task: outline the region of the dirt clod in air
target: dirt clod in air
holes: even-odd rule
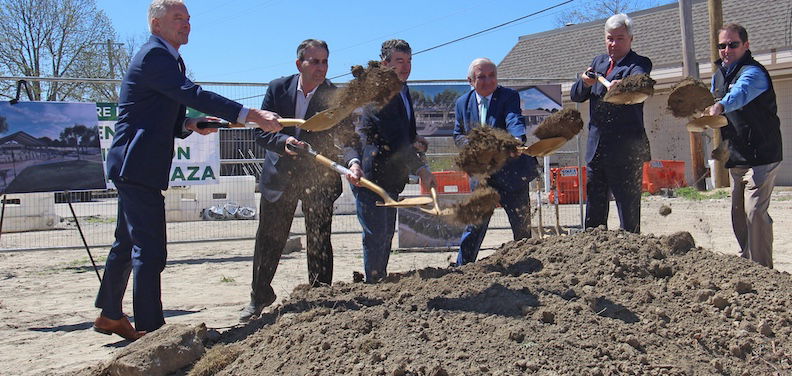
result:
[[[662,216],[667,216],[672,213],[672,208],[666,205],[661,205],[658,211],[658,213]]]
[[[454,214],[450,217],[450,221],[461,225],[482,223],[483,220],[493,214],[494,210],[500,201],[500,196],[497,191],[490,187],[484,186],[479,186],[472,194],[462,202],[451,206]]]
[[[674,117],[681,118],[689,117],[700,113],[715,102],[714,98],[708,87],[701,81],[690,77],[688,77],[674,86],[668,100],[668,109]]]
[[[393,98],[402,89],[404,84],[399,80],[398,76],[393,69],[381,65],[381,63],[376,61],[370,61],[367,68],[357,65],[351,68],[354,79],[345,86],[337,91],[333,107],[331,108],[349,108],[354,109],[370,103],[374,103],[380,106],[385,104]]]
[[[626,77],[610,88],[603,99],[604,101],[617,103],[621,102],[615,97],[617,96],[629,93],[638,93],[645,94],[650,96],[654,94],[654,86],[656,81],[647,74],[639,74]]]
[[[503,130],[490,127],[480,127],[472,130],[467,137],[469,142],[455,158],[455,162],[460,169],[470,175],[488,176],[498,171],[506,162],[522,143]]]
[[[535,136],[540,139],[544,139],[556,137],[563,137],[569,140],[579,133],[583,127],[583,123],[580,112],[574,109],[565,108],[552,114],[544,120],[541,123],[534,132]]]

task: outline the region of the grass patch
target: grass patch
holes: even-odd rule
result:
[[[76,268],[84,266],[91,265],[90,258],[86,257],[74,260],[73,260],[64,264],[64,268]],[[94,256],[94,260],[97,266],[104,264],[107,258],[106,256]]]
[[[223,276],[220,282],[223,283],[230,283],[235,282],[235,279],[232,277]]]
[[[241,354],[242,350],[239,345],[222,345],[218,344],[208,350],[204,356],[198,361],[188,374],[188,376],[209,376],[220,372],[227,366],[236,360],[237,357]]]
[[[83,217],[80,221],[85,223],[100,224],[112,224],[116,223],[116,217],[112,217],[92,216],[86,216],[88,217]]]
[[[697,190],[693,187],[682,187],[674,191],[676,196],[690,200],[698,201],[702,200],[717,199],[722,199],[730,197],[730,192],[726,189],[718,189],[706,192],[702,192]]]

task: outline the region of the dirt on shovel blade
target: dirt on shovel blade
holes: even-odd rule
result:
[[[488,127],[474,128],[468,136],[468,143],[455,159],[456,164],[465,172],[471,175],[483,175],[487,176],[499,170],[522,143],[506,132],[499,129]]]
[[[674,117],[681,118],[689,117],[702,112],[709,106],[713,104],[715,100],[708,87],[701,81],[688,76],[686,79],[675,85],[668,99],[668,109]]]
[[[552,114],[543,121],[534,132],[535,136],[540,139],[544,139],[558,137],[563,137],[570,140],[582,130],[583,126],[583,122],[579,111],[566,108]]]
[[[479,224],[492,215],[496,207],[500,201],[500,195],[493,188],[486,186],[479,186],[466,200],[461,203],[452,206],[453,216],[449,218],[451,222],[462,225],[473,224]]]
[[[351,68],[352,73],[355,78],[344,87],[338,90],[336,96],[334,103],[333,108],[349,108],[354,109],[370,103],[374,103],[380,106],[385,104],[402,89],[404,84],[400,81],[397,75],[393,69],[381,65],[381,63],[376,61],[370,61],[367,68],[358,65]]]
[[[643,93],[650,96],[654,94],[654,86],[656,82],[647,74],[639,74],[635,75],[631,75],[623,79],[609,89],[604,98],[607,103],[612,97],[626,93]]]

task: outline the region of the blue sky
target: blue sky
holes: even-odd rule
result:
[[[79,124],[91,127],[98,125],[96,106],[94,103],[33,102],[20,102],[15,105],[11,105],[7,102],[0,102],[0,116],[6,117],[10,129],[0,136],[6,136],[19,131],[24,131],[30,135],[37,138],[44,136],[54,139],[58,139],[61,132],[64,128]]]
[[[469,0],[404,0],[395,2],[338,0],[334,1],[242,0],[187,0],[187,5],[192,17],[192,30],[189,43],[180,50],[196,81],[264,82],[297,72],[294,65],[296,45],[306,38],[325,39],[331,47],[329,77],[349,72],[349,66],[378,58],[380,44],[386,39],[401,38],[409,42],[414,51],[425,49],[532,13],[564,1],[560,0],[545,1],[503,0],[486,2]],[[498,64],[521,36],[555,28],[558,14],[580,6],[584,1],[577,0],[569,4],[469,39],[414,56],[411,80],[442,79],[464,79],[469,62],[478,57],[488,57]],[[146,14],[149,0],[97,0],[97,6],[108,14],[122,41],[131,36],[148,36]],[[345,82],[351,78],[347,76],[334,81]]]

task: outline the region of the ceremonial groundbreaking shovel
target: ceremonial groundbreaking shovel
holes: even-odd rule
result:
[[[431,187],[431,194],[433,202],[433,209],[418,208],[422,211],[429,214],[437,216],[450,216],[454,215],[454,211],[449,208],[444,209],[440,210],[437,198],[437,193],[435,187]]]
[[[377,206],[394,207],[412,207],[432,204],[432,197],[422,197],[406,198],[399,201],[393,200],[383,188],[365,178],[360,177],[359,181],[361,185],[371,190],[382,198],[384,202],[377,202]],[[298,145],[286,144],[290,151],[307,154],[313,157],[315,161],[333,170],[342,175],[353,174],[349,169],[323,156],[316,151],[308,144],[304,147],[296,146]]]
[[[568,140],[564,137],[552,137],[544,139],[538,141],[529,146],[517,147],[517,151],[521,153],[536,157],[541,157],[549,155],[553,153],[564,145]]]
[[[653,90],[648,90],[644,88],[624,88],[627,90],[616,92],[611,92],[612,86],[614,90],[621,88],[618,84],[615,88],[613,83],[609,81],[602,75],[591,71],[586,72],[586,74],[589,78],[595,78],[608,89],[608,93],[603,99],[603,101],[615,104],[625,105],[642,103],[647,100]],[[653,85],[655,81],[651,80],[651,84]]]
[[[322,131],[330,129],[350,114],[355,109],[349,110],[342,108],[338,109],[330,109],[317,113],[307,120],[287,118],[282,118],[276,119],[283,127],[295,126],[310,131]],[[208,121],[197,123],[198,128],[258,128],[258,124],[250,122],[244,124],[238,123]]]
[[[687,123],[687,130],[690,132],[703,132],[707,128],[715,129],[723,127],[727,125],[728,121],[725,116],[721,115],[704,115],[694,119]]]

